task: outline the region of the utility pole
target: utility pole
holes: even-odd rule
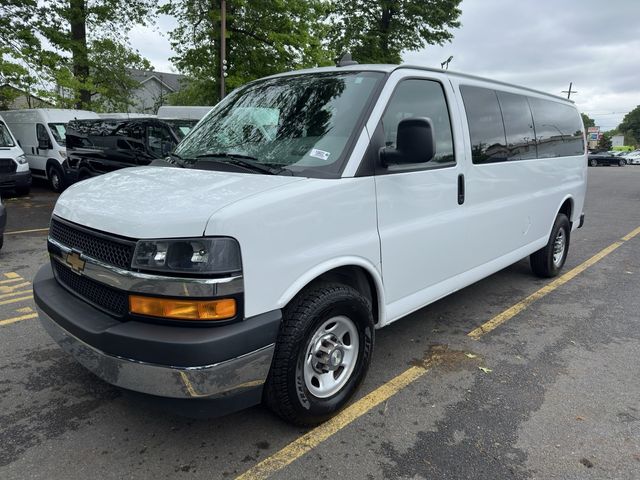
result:
[[[226,0],[221,0],[221,18],[220,16],[221,25],[220,34],[221,32],[220,43],[220,101],[225,97],[225,80],[227,67],[226,56]]]
[[[572,82],[570,82],[569,88],[567,91],[563,91],[560,93],[567,93],[567,99],[570,99],[571,94],[574,93],[578,93],[577,91],[573,90],[572,89]]]

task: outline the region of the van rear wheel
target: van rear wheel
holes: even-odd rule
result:
[[[374,323],[371,304],[367,298],[351,287],[337,283],[318,283],[302,291],[284,310],[284,316],[264,394],[267,405],[282,418],[296,425],[311,426],[324,422],[340,410],[351,398],[365,377],[372,356],[374,339]]]
[[[549,278],[557,276],[564,264],[568,254],[570,238],[571,225],[568,218],[565,214],[561,213],[556,217],[547,245],[530,256],[530,264],[533,271],[538,277]]]

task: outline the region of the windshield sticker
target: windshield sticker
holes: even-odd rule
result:
[[[330,155],[330,152],[329,152],[313,148],[309,154],[309,156],[321,159],[327,161]]]

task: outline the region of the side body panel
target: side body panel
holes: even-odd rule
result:
[[[245,315],[251,316],[285,306],[307,283],[326,271],[345,265],[358,265],[366,270],[380,283],[380,253],[376,222],[375,185],[372,177],[346,179],[306,179],[263,193],[258,197],[241,200],[218,211],[210,219],[204,235],[227,235],[237,238],[241,246],[245,289]]]

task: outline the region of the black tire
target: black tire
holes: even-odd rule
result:
[[[15,191],[17,196],[25,196],[29,195],[30,191],[30,187],[18,187],[20,188],[16,188]]]
[[[618,162],[618,166],[620,167],[624,167],[626,165],[626,161],[624,159],[620,159]]]
[[[283,322],[278,336],[274,355],[264,392],[265,401],[272,411],[290,423],[302,426],[312,426],[326,421],[343,408],[354,394],[366,375],[373,352],[374,338],[374,321],[370,301],[356,290],[348,286],[337,283],[317,283],[308,287],[289,303],[283,313]],[[354,369],[345,384],[334,394],[326,398],[318,398],[310,392],[305,383],[303,365],[314,334],[326,321],[337,315],[343,315],[352,320],[358,330],[359,349]]]
[[[594,159],[591,159],[589,162],[590,166],[593,167],[597,167],[598,165],[598,161]]]
[[[54,192],[61,193],[65,188],[65,177],[61,167],[54,165],[50,165],[47,169],[47,177],[49,181],[50,186]]]
[[[538,277],[549,278],[557,276],[564,265],[569,251],[571,226],[569,220],[565,214],[561,213],[556,217],[547,245],[530,256],[530,264],[533,271]],[[565,243],[563,252],[559,262],[554,262],[554,250],[555,244],[561,230],[562,230],[565,239]]]

